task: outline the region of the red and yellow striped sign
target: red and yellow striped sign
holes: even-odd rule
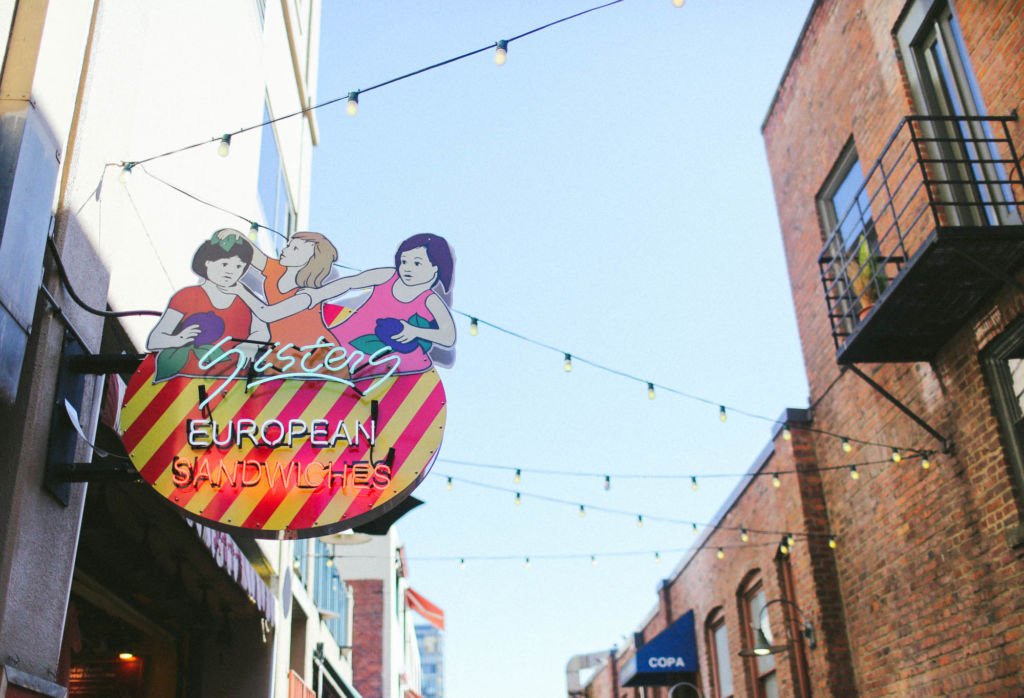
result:
[[[149,354],[128,385],[121,417],[123,440],[133,463],[145,480],[190,517],[219,528],[242,527],[261,537],[309,537],[351,528],[383,514],[403,500],[427,474],[439,450],[445,423],[446,397],[436,370],[386,378],[366,397],[341,383],[317,380],[285,380],[265,382],[246,391],[246,381],[242,376],[214,394],[225,379],[178,376],[154,383],[155,355]],[[215,394],[204,411],[198,408],[205,396]],[[365,390],[377,378],[356,385]]]

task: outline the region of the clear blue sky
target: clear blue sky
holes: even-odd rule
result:
[[[357,117],[346,116],[343,103],[319,111],[321,143],[314,154],[311,228],[331,235],[346,265],[363,268],[386,265],[401,239],[424,230],[446,236],[457,254],[453,307],[555,347],[650,381],[774,418],[786,407],[806,407],[807,390],[760,127],[811,3],[690,0],[679,10],[668,0],[628,0],[510,44],[507,65],[496,67],[489,52],[363,95]],[[458,316],[457,364],[441,373],[450,403],[440,462],[415,495],[428,502],[401,521],[412,586],[446,610],[446,698],[564,696],[566,663],[573,654],[607,650],[633,632],[656,603],[656,584],[671,573],[683,554],[652,553],[688,547],[696,538],[688,527],[592,511],[582,518],[575,503],[708,522],[738,480],[700,480],[697,493],[684,481],[616,479],[615,474],[733,473],[746,471],[770,438],[770,424],[734,414],[721,424],[717,408],[662,391],[649,401],[645,385],[576,362],[572,373],[563,371],[563,357],[485,327],[470,337],[466,318]],[[336,97],[506,38],[593,6],[579,1],[422,3],[409,0],[324,1],[318,98]],[[612,487],[605,492],[601,479],[533,474],[536,469],[612,474]],[[450,459],[523,468],[518,486],[510,472],[446,463]],[[516,507],[513,494],[458,482],[447,492],[445,475],[523,492]],[[531,494],[572,501],[572,505],[542,501]],[[455,562],[434,557],[467,557],[465,570]],[[507,555],[515,560],[485,561],[471,558]]]

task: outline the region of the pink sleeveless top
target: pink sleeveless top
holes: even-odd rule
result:
[[[424,291],[409,302],[402,302],[394,297],[393,289],[399,278],[397,272],[388,281],[374,287],[368,299],[350,316],[331,330],[340,345],[349,350],[363,350],[351,343],[356,339],[376,336],[377,324],[378,319],[391,318],[408,322],[416,314],[432,324],[436,320],[426,305],[426,301],[434,292],[430,290]],[[422,372],[433,366],[430,357],[420,346],[408,353],[395,353],[402,358],[397,373],[401,374]],[[387,366],[366,367],[356,373],[361,376],[375,375],[386,371]]]

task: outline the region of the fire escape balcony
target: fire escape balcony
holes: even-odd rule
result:
[[[1021,165],[1008,128],[1018,119],[1016,113],[1006,117],[905,117],[896,128],[866,177],[856,199],[868,202],[869,214],[862,207],[841,212],[818,260],[838,363],[930,361],[979,306],[1024,260],[1024,187]]]

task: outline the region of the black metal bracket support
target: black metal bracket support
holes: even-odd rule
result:
[[[953,250],[969,262],[995,278],[1023,293],[1024,293],[1024,285],[1014,277],[991,268],[966,251],[955,246]]]
[[[140,479],[140,474],[131,463],[122,461],[98,461],[87,463],[61,463],[51,466],[50,480],[57,482],[96,482],[127,481]]]
[[[139,367],[144,355],[140,354],[96,354],[77,356],[69,360],[69,367],[71,371],[81,374],[103,375],[116,373],[121,374],[130,374],[135,372]]]
[[[853,364],[844,364],[843,367],[849,369],[863,380],[871,387],[899,409],[940,443],[942,453],[947,454],[951,452],[952,442],[936,430],[897,398]]]

